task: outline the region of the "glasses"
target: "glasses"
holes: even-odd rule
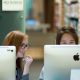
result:
[[[21,48],[28,48],[30,46],[28,44],[22,43],[21,46]]]

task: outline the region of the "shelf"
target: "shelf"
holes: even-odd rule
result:
[[[63,1],[66,2],[64,3],[68,5],[77,4],[78,2],[78,0],[72,1],[74,0],[66,1],[68,0]]]
[[[78,21],[78,18],[74,17],[69,17],[70,20],[73,20]]]
[[[77,2],[79,1],[72,1],[71,0],[70,5],[75,4],[79,3]]]

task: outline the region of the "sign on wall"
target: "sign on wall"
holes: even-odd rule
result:
[[[25,0],[2,0],[2,11],[22,11],[23,9],[23,1]]]

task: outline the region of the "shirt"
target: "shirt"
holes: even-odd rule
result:
[[[21,70],[17,68],[16,69],[16,80],[29,80],[29,74],[23,75]]]

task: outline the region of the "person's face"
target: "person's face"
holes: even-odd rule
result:
[[[60,43],[60,45],[63,44],[68,45],[72,45],[76,44],[74,39],[70,34],[66,33],[62,36]]]
[[[28,48],[28,40],[29,39],[25,38],[24,39],[22,42],[20,48],[19,46],[19,50],[17,54],[17,57],[23,57],[24,55],[25,50]]]

